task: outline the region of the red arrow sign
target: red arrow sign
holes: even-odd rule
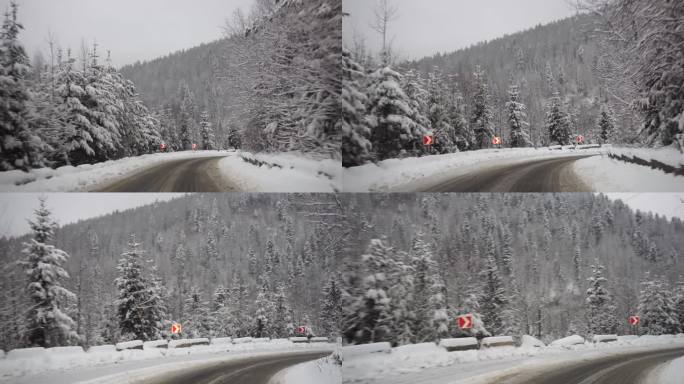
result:
[[[640,316],[630,316],[629,319],[629,324],[633,326],[635,326],[639,324],[640,322]]]
[[[177,334],[181,333],[182,329],[182,327],[180,323],[173,323],[171,327],[171,333],[173,334]]]
[[[434,137],[431,135],[424,135],[423,138],[423,145],[427,146],[435,144],[434,143]]]
[[[298,334],[305,334],[306,332],[306,327],[304,326],[300,326],[296,328],[298,329],[296,330]]]
[[[576,139],[578,144],[580,144],[584,143],[585,139],[583,135],[578,135]]]
[[[497,136],[493,137],[492,141],[493,145],[501,145],[502,141],[500,137],[495,137]]]
[[[458,322],[458,325],[460,329],[471,329],[473,326],[473,318],[472,314],[468,314],[466,315],[462,315],[457,318]]]
[[[194,143],[192,145],[192,150],[196,150],[197,149],[197,145],[198,144]]]
[[[162,143],[160,144],[160,148],[163,152],[165,150],[167,145],[165,144],[167,143]]]

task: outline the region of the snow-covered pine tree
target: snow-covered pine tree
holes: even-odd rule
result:
[[[442,291],[443,285],[437,270],[437,265],[433,257],[431,248],[423,239],[420,232],[413,243],[411,251],[411,264],[413,275],[413,302],[411,306],[414,318],[414,322],[412,332],[415,338],[415,342],[435,341],[449,332],[445,324],[446,314],[446,305]]]
[[[150,280],[145,274],[142,257],[143,251],[139,249],[141,244],[136,242],[135,235],[131,235],[127,250],[122,255],[117,267],[119,274],[115,281],[119,293],[115,303],[117,311],[121,336],[124,340],[138,339],[143,341],[156,339],[159,334],[162,320],[159,316],[159,311],[153,310],[148,306],[152,301],[161,306],[161,301],[155,296],[161,288],[157,287],[157,282]]]
[[[283,284],[279,284],[276,290],[273,301],[273,314],[269,317],[273,318],[270,337],[275,338],[285,338],[293,335],[289,332],[294,328],[293,321],[291,314],[292,313],[285,290],[285,286]]]
[[[372,149],[370,141],[371,131],[366,121],[366,106],[368,99],[362,86],[365,78],[365,72],[362,66],[353,60],[349,51],[343,48],[342,63],[342,95],[341,99],[342,109],[342,159],[344,167],[348,167],[362,165],[370,159],[370,154]]]
[[[470,122],[474,136],[471,145],[472,148],[477,149],[487,148],[491,145],[491,141],[494,134],[492,123],[493,118],[489,102],[489,89],[484,71],[478,64],[473,74],[476,90],[473,99],[472,114]]]
[[[253,337],[261,338],[262,337],[268,337],[272,334],[273,326],[273,320],[272,316],[274,312],[274,307],[270,292],[266,286],[261,286],[254,303],[255,309],[255,314],[251,332]]]
[[[195,118],[196,108],[194,95],[186,83],[182,83],[179,90],[181,103],[179,117],[178,116],[179,137],[181,144],[181,150],[189,150],[194,142],[196,127]]]
[[[508,114],[508,121],[510,132],[510,136],[509,140],[510,146],[514,148],[519,147],[526,147],[531,146],[532,143],[526,128],[529,124],[526,120],[527,116],[525,112],[526,106],[520,101],[519,86],[512,81],[511,82],[508,89],[509,101],[505,104]]]
[[[386,245],[384,241],[379,239],[373,239],[362,259],[361,265],[364,271],[364,275],[352,276],[347,277],[358,281],[352,281],[352,285],[346,289],[348,297],[345,298],[345,317],[344,330],[345,336],[350,343],[357,344],[363,344],[373,342],[388,341],[392,340],[391,329],[391,313],[390,300],[387,293],[390,289],[388,280],[385,272],[390,265],[390,260],[392,259],[393,249]]]
[[[612,334],[616,332],[617,325],[617,321],[615,317],[615,306],[613,303],[613,298],[605,287],[607,280],[603,275],[604,266],[596,259],[592,267],[592,275],[587,279],[589,282],[589,287],[586,292],[585,307],[588,325],[588,330],[592,335],[601,334]]]
[[[433,146],[437,153],[449,153],[459,150],[456,146],[456,133],[454,128],[451,124],[449,113],[449,99],[446,79],[444,75],[435,68],[428,76],[428,116],[434,137],[435,142]]]
[[[330,278],[328,283],[324,288],[323,293],[323,297],[321,305],[321,313],[320,317],[321,323],[321,336],[338,336],[340,332],[342,316],[341,295],[339,284],[335,278]]]
[[[681,329],[676,309],[673,295],[669,285],[663,278],[658,277],[652,278],[647,274],[645,281],[642,282],[639,297],[638,312],[641,318],[641,325],[648,335],[674,334],[678,333]]]
[[[431,124],[428,118],[429,112],[429,94],[423,76],[411,69],[405,73],[402,79],[402,88],[406,94],[410,101],[410,106],[415,115],[411,117],[417,123],[417,128],[422,134],[426,134],[432,130]],[[417,155],[422,153],[425,149],[420,141],[416,141],[413,146],[412,153]]]
[[[212,304],[210,317],[211,323],[211,337],[226,337],[231,335],[232,330],[231,317],[229,312],[230,308],[227,308],[231,301],[230,293],[223,285],[219,284],[214,291],[212,299]]]
[[[546,120],[546,126],[549,136],[550,142],[560,145],[566,145],[570,144],[570,135],[568,117],[566,113],[562,109],[562,103],[558,92],[555,92],[548,102]]]
[[[206,150],[212,150],[216,149],[215,142],[215,138],[213,128],[211,123],[209,120],[209,115],[208,111],[204,110],[200,116],[200,123],[201,145],[201,149]]]
[[[66,252],[56,248],[48,243],[52,241],[56,224],[52,219],[50,210],[47,208],[45,199],[41,197],[38,209],[34,211],[35,219],[29,222],[34,237],[28,242],[23,244],[23,260],[19,263],[23,266],[27,281],[26,289],[32,305],[26,313],[26,325],[25,343],[30,346],[52,347],[69,345],[78,340],[78,336],[74,330],[76,323],[65,313],[64,308],[68,300],[75,300],[75,295],[62,286],[63,280],[68,279],[69,275],[63,267],[69,256]]]
[[[371,142],[376,159],[381,160],[398,157],[411,148],[416,140],[423,140],[417,135],[418,126],[412,118],[415,114],[411,108],[409,99],[401,88],[401,75],[390,68],[386,67],[378,70],[370,76],[369,97],[368,109],[369,113],[368,121],[371,127]]]
[[[480,312],[486,328],[494,335],[500,335],[505,325],[502,318],[503,311],[509,302],[504,286],[500,277],[495,257],[491,252],[488,252],[480,276],[482,283],[481,297],[477,300],[480,305]]]
[[[600,141],[600,144],[604,144],[609,143],[612,139],[614,134],[615,126],[613,117],[610,108],[606,105],[602,105],[598,122],[598,137]]]
[[[24,171],[45,165],[43,155],[49,148],[34,131],[33,122],[37,116],[33,116],[30,106],[30,96],[27,80],[30,65],[23,46],[18,39],[19,32],[24,27],[17,21],[18,6],[15,1],[11,1],[0,34],[0,171],[19,169]]]
[[[202,290],[196,286],[192,286],[189,291],[185,301],[184,308],[187,314],[186,318],[183,322],[183,333],[191,338],[209,337],[211,332],[211,323],[209,313],[209,305],[204,299]]]
[[[394,345],[406,345],[414,342],[415,336],[413,332],[414,321],[415,322],[413,293],[414,289],[413,284],[413,274],[412,267],[400,261],[394,260],[388,270],[389,286],[388,294],[390,301],[391,309],[391,316],[390,333],[392,337],[391,342]],[[401,255],[398,259],[405,259]]]

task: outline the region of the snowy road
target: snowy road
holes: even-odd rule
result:
[[[153,167],[137,173],[124,179],[96,190],[98,192],[227,192],[237,190],[222,177],[217,164],[224,157],[203,157],[170,161]]]
[[[483,169],[483,170],[461,176],[429,188],[423,192],[587,192],[591,190],[574,172],[572,166],[575,161],[589,157],[585,155],[538,160],[512,165],[496,166]]]
[[[306,352],[308,353],[287,354],[263,357],[258,357],[203,365],[180,372],[175,372],[139,382],[141,384],[228,384],[234,383],[247,384],[268,384],[269,380],[278,372],[291,366],[324,357],[331,353],[325,352]]]
[[[655,373],[658,367],[662,366],[668,362],[684,355],[684,348],[635,353],[627,355],[612,356],[599,359],[590,359],[569,365],[553,366],[543,369],[528,369],[502,375],[487,382],[493,384],[555,384],[559,383],[568,384],[610,384],[614,383],[627,384],[643,384],[658,383],[655,379]]]

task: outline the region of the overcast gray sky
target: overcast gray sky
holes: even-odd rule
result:
[[[40,196],[47,196],[47,206],[53,211],[53,217],[60,225],[64,225],[85,219],[100,216],[118,210],[119,211],[160,201],[164,201],[184,195],[179,193],[101,193],[51,193],[47,194],[33,193],[0,193],[0,236],[15,236],[24,234],[30,231],[27,219],[32,218],[34,209],[38,207],[38,200]]]
[[[19,36],[31,58],[36,50],[47,52],[46,38],[51,31],[64,48],[71,47],[74,52],[78,52],[83,38],[91,44],[95,38],[103,51],[111,50],[113,62],[116,66],[159,57],[180,49],[188,48],[221,38],[224,22],[237,8],[241,8],[247,12],[254,0],[202,0],[198,1],[184,0],[16,0],[19,5],[19,19],[25,28]],[[0,8],[3,14],[11,0],[0,0]]]
[[[532,27],[540,23],[546,23],[573,15],[576,11],[564,0],[391,0],[399,8],[398,19],[390,25],[389,37],[394,36],[393,48],[398,51],[401,58],[419,58],[439,52],[450,52],[484,40],[488,40]],[[343,26],[344,39],[347,44],[351,42],[355,32],[364,39],[367,46],[376,53],[381,46],[382,40],[380,35],[369,27],[372,20],[377,0],[343,0],[343,10],[351,15],[346,17]]]

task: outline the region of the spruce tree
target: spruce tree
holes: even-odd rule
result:
[[[187,314],[186,318],[183,322],[183,332],[190,337],[193,338],[209,337],[211,332],[211,323],[208,303],[204,299],[204,293],[198,286],[192,286],[189,291],[185,301],[184,308]]]
[[[323,290],[323,296],[321,306],[321,313],[320,317],[321,321],[321,331],[323,336],[336,336],[340,334],[342,316],[341,297],[341,292],[339,284],[335,278],[330,278],[328,283]]]
[[[612,138],[614,133],[614,121],[610,110],[608,106],[605,105],[601,107],[600,116],[598,122],[598,129],[599,131],[598,136],[601,144],[605,144],[609,142]]]
[[[479,297],[480,312],[486,328],[494,335],[500,335],[504,328],[504,324],[502,316],[504,310],[509,301],[505,293],[506,292],[500,277],[495,257],[491,252],[488,252],[485,260],[484,267],[480,275],[483,284],[480,299]]]
[[[570,144],[570,136],[568,116],[562,109],[561,99],[558,92],[555,92],[553,96],[549,100],[547,110],[546,125],[551,143],[554,143],[560,145],[566,145]]]
[[[64,310],[70,301],[74,301],[77,297],[71,292],[62,286],[63,280],[68,279],[69,275],[63,267],[69,257],[67,253],[49,244],[53,239],[56,224],[51,217],[51,212],[46,206],[45,199],[41,198],[39,207],[34,211],[35,219],[29,222],[34,237],[27,243],[23,243],[23,251],[24,259],[20,262],[28,279],[26,289],[32,305],[26,313],[26,320],[27,324],[25,338],[26,344],[31,346],[52,347],[68,345],[77,340],[78,336],[74,330],[75,323]]]
[[[212,150],[216,149],[214,133],[212,125],[209,120],[209,116],[208,111],[204,110],[200,117],[200,123],[201,145],[201,150]]]
[[[672,334],[678,333],[681,329],[681,325],[679,321],[673,294],[665,280],[659,277],[651,278],[647,276],[645,281],[641,282],[641,289],[639,295],[639,299],[638,312],[641,318],[641,324],[646,333],[651,335]]]
[[[493,117],[489,103],[489,90],[484,71],[478,64],[473,75],[476,89],[473,98],[473,106],[471,120],[470,122],[474,136],[472,146],[475,149],[479,149],[488,148],[491,144],[492,139],[494,135],[492,124]]]
[[[586,293],[585,305],[588,324],[588,331],[592,334],[611,334],[615,333],[617,325],[615,314],[616,307],[613,303],[613,299],[605,287],[607,280],[603,275],[604,266],[600,264],[597,259],[592,267],[592,276],[587,279],[590,285]]]
[[[159,281],[153,275],[151,280],[145,273],[142,260],[143,251],[139,249],[141,244],[136,242],[135,236],[131,235],[127,250],[122,255],[117,267],[119,274],[115,281],[119,293],[116,302],[120,333],[124,339],[154,340],[159,336],[162,311],[160,311],[161,301],[159,295],[162,289]]]
[[[377,160],[383,160],[398,157],[412,147],[416,140],[421,140],[418,126],[412,118],[415,114],[411,108],[409,99],[401,88],[401,75],[387,67],[378,70],[371,75],[371,84],[369,88],[369,123],[371,127],[371,143]]]
[[[28,87],[27,77],[30,67],[29,61],[22,45],[18,39],[19,31],[24,28],[17,20],[18,6],[14,0],[10,4],[10,10],[5,14],[5,18],[0,35],[0,171],[19,169],[25,171],[45,165],[43,154],[48,148],[34,131],[31,123],[35,119],[29,106],[31,99]]]
[[[519,89],[517,84],[511,82],[508,92],[509,96],[509,100],[506,104],[510,134],[509,142],[511,147],[527,147],[532,145],[528,132],[525,127],[530,125],[526,120],[527,116],[525,112],[526,106],[520,101]]]
[[[365,91],[362,86],[365,75],[363,67],[352,59],[351,54],[345,49],[343,49],[342,62],[342,94],[341,98],[342,112],[342,152],[343,166],[348,167],[362,165],[370,159],[370,154],[372,149],[370,141],[371,132],[366,120],[366,105],[368,101]]]

